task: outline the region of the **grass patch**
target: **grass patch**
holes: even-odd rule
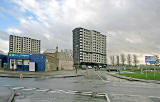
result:
[[[123,73],[119,74],[121,75],[129,77],[137,78],[142,79],[146,79],[146,72],[143,73],[143,74],[139,72],[136,72],[132,73]],[[156,74],[155,79],[154,78],[154,72],[147,72],[148,76],[147,80],[154,80],[160,80],[160,73],[155,72],[157,73]]]

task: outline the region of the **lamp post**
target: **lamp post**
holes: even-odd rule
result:
[[[78,66],[75,67],[76,71],[76,75],[78,70],[79,65],[79,61],[78,50],[78,43],[76,46],[76,58],[77,56],[76,61],[77,59],[76,64]]]

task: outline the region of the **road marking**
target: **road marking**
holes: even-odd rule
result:
[[[92,94],[94,92],[81,92],[87,94]]]
[[[104,81],[107,82],[112,82],[110,81]]]
[[[92,96],[92,94],[83,93],[82,91],[81,95],[90,96]]]
[[[160,98],[160,97],[156,96],[148,96],[151,98]]]
[[[28,91],[35,90],[33,88],[29,88],[27,89],[23,89],[21,90]]]
[[[4,85],[2,86],[10,87],[13,85]]]
[[[103,82],[106,82],[99,74],[94,71]]]
[[[106,92],[105,96],[107,100],[107,102],[111,102],[109,97],[107,93]]]
[[[11,89],[15,90],[19,90],[28,91],[34,91],[32,90],[39,92],[43,92],[56,93],[61,93],[74,94],[75,96],[75,94],[88,96],[92,96],[94,92],[89,91],[87,92],[83,92],[72,90],[66,90],[68,91],[56,89],[56,91],[52,89],[46,89],[34,88],[20,87],[15,87],[11,86],[14,87]],[[100,97],[106,96],[105,95],[105,93],[96,93],[95,96]]]
[[[137,96],[135,97],[143,96],[141,95],[134,95],[122,94],[113,94],[111,95],[123,96],[129,96],[134,97]],[[159,98],[160,100],[160,97],[156,96],[147,96],[145,97],[154,98]]]
[[[100,94],[95,95],[99,97],[104,97],[106,95],[100,95],[102,94],[98,95]]]
[[[48,91],[51,93],[56,93],[58,91]]]
[[[50,90],[48,89],[38,89],[40,90],[35,90],[41,92],[46,92]]]
[[[15,88],[11,88],[14,90],[24,89],[24,87],[13,87]]]
[[[122,96],[142,96],[140,95],[134,95],[122,94],[113,94],[111,95]]]

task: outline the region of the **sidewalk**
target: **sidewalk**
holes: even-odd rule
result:
[[[11,89],[7,87],[1,87],[0,85],[0,102],[12,102],[12,101],[14,97],[14,91]]]
[[[84,71],[83,70],[79,70],[77,74],[76,74],[75,70],[66,71],[62,70],[63,71],[58,71],[44,72],[34,72],[20,71],[6,71],[0,70],[0,77],[4,77],[15,78],[19,78],[21,73],[22,75],[23,73],[23,78],[41,78],[42,76],[42,78],[46,77],[53,78],[62,78],[71,77],[82,76],[82,75]]]
[[[138,81],[142,82],[151,83],[160,84],[160,81],[152,80],[146,80],[142,79],[132,78],[132,81]],[[130,78],[131,77],[121,76],[123,75],[114,74],[106,73],[114,77],[122,79],[129,80]]]

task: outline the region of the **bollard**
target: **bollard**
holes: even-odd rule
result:
[[[20,74],[20,79],[24,78],[23,77],[23,74]]]
[[[130,76],[129,80],[132,81],[133,80],[131,76]]]

